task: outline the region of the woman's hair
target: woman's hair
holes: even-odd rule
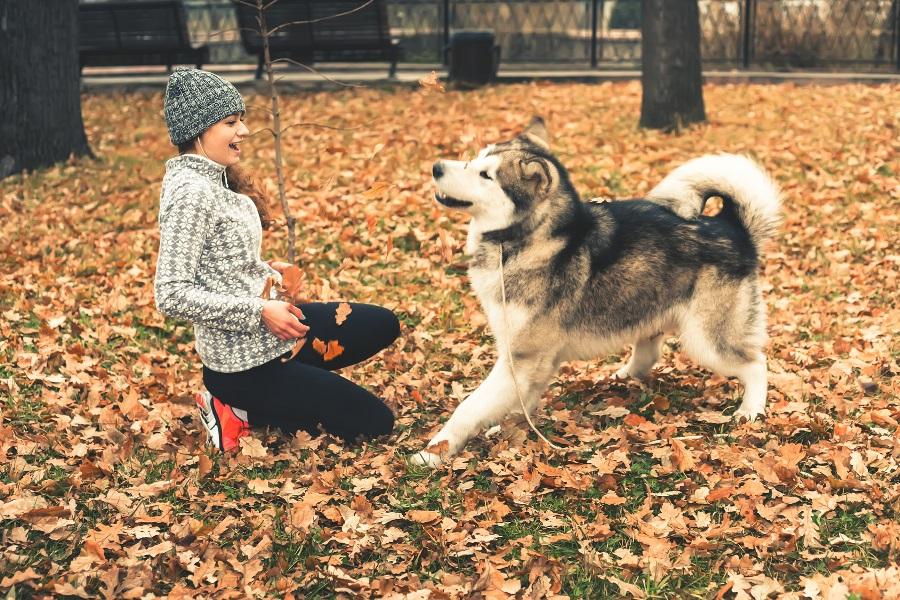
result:
[[[234,165],[226,167],[227,186],[231,191],[248,196],[256,206],[263,229],[268,229],[273,223],[269,209],[268,197],[252,177],[243,170]],[[197,137],[177,146],[180,154],[191,152],[195,149]]]

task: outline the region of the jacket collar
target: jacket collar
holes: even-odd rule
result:
[[[188,153],[169,159],[165,164],[167,172],[177,168],[186,168],[192,170],[216,183],[221,184],[226,167],[205,157],[196,154]]]

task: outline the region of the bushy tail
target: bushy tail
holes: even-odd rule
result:
[[[759,165],[747,157],[727,154],[701,156],[682,165],[669,174],[647,195],[647,199],[666,206],[683,218],[692,219],[700,215],[706,202],[710,197],[719,196],[724,199],[723,216],[729,212],[729,205],[748,232],[755,246],[759,248],[764,241],[774,235],[780,222],[780,193],[776,184]]]

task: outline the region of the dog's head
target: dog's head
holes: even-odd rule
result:
[[[471,161],[438,160],[433,166],[432,172],[437,189],[436,200],[444,206],[465,211],[489,229],[505,228],[528,217],[560,192],[562,187],[571,188],[566,171],[550,151],[546,126],[540,117],[534,117],[526,129],[510,141],[487,146]]]

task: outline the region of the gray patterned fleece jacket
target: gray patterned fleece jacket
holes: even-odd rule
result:
[[[193,322],[197,350],[204,365],[217,372],[238,372],[262,364],[290,350],[292,341],[282,341],[269,331],[260,318],[264,300],[260,297],[268,276],[281,277],[260,258],[262,230],[257,210],[252,200],[225,187],[223,180],[224,166],[199,155],[186,154],[168,160],[161,190],[159,216],[160,242],[155,283],[156,304],[161,313]]]

